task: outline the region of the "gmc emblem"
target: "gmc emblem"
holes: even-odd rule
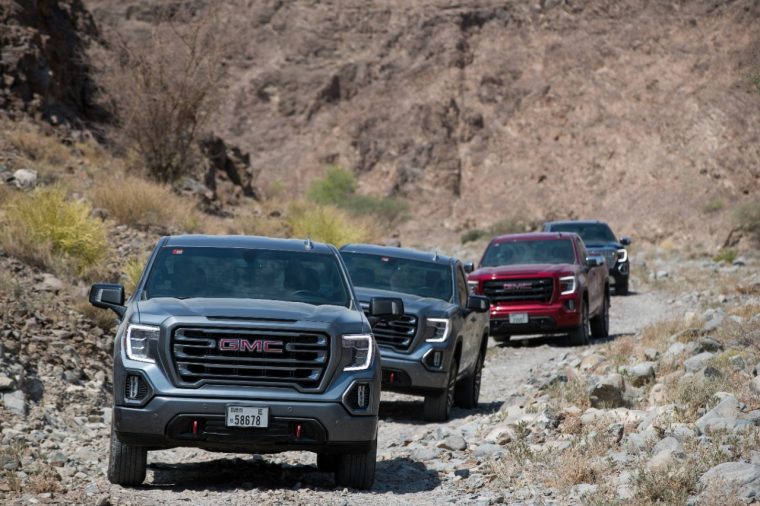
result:
[[[503,285],[503,289],[508,290],[513,290],[530,288],[532,287],[532,283],[528,282],[515,282],[511,283],[504,283]]]
[[[284,349],[284,342],[277,340],[255,339],[233,338],[223,338],[218,341],[218,349],[221,351],[241,351],[248,352],[271,353],[283,353]]]

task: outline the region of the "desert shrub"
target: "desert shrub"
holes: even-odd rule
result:
[[[295,237],[304,238],[308,237],[316,241],[324,242],[340,246],[348,243],[372,241],[373,233],[369,224],[363,221],[351,218],[342,211],[333,206],[307,205],[293,205],[290,211],[287,221]]]
[[[522,233],[528,231],[537,229],[539,224],[538,221],[521,216],[514,216],[499,221],[484,229],[472,229],[465,232],[459,237],[462,244],[473,241],[496,236],[515,233]]]
[[[674,465],[666,468],[651,470],[642,466],[633,474],[633,483],[637,498],[641,501],[647,503],[678,504],[685,504],[687,499],[695,489],[698,483],[699,475],[696,467],[688,465]]]
[[[124,281],[125,290],[127,294],[133,293],[139,281],[146,263],[146,259],[142,255],[137,255],[129,258],[125,263],[122,270],[122,277]]]
[[[134,227],[141,228],[157,225],[176,229],[183,232],[193,232],[200,229],[201,219],[192,202],[177,195],[168,186],[157,184],[135,176],[113,176],[101,178],[90,191],[90,197],[95,207],[104,208],[115,221]]]
[[[395,222],[406,217],[408,212],[408,205],[404,201],[394,198],[385,198],[356,194],[357,185],[354,175],[349,171],[341,167],[332,165],[328,167],[326,175],[312,184],[307,193],[308,199],[318,204],[336,206],[354,214],[363,215],[372,215],[382,218],[390,223]]]
[[[720,211],[724,206],[722,200],[716,197],[716,198],[711,199],[704,204],[702,208],[703,213],[707,214],[711,214]]]
[[[36,266],[67,272],[86,277],[100,266],[107,253],[106,231],[102,222],[90,216],[91,209],[86,203],[67,201],[64,191],[58,187],[49,189],[38,189],[30,194],[17,194],[4,204],[4,225],[0,234],[0,241],[7,252]]]
[[[736,259],[737,255],[737,251],[733,249],[727,248],[723,249],[713,257],[713,261],[720,263],[726,263],[731,264]]]
[[[19,153],[23,158],[40,164],[56,166],[64,165],[71,160],[72,156],[69,148],[64,145],[55,137],[43,134],[31,126],[26,126],[22,123],[13,123],[11,128],[7,129],[4,135],[10,143]]]
[[[149,35],[129,44],[121,39],[112,41],[115,57],[102,57],[100,81],[129,148],[133,149],[150,176],[161,182],[171,182],[189,170],[199,136],[209,124],[219,104],[219,91],[225,75],[222,35],[226,33],[211,14],[202,14],[196,20],[181,26],[169,20],[163,20],[154,25]]]
[[[734,220],[736,225],[756,236],[760,236],[760,201],[755,201],[738,206],[734,211]]]

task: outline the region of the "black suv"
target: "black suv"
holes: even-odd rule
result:
[[[630,265],[627,251],[625,248],[631,244],[631,239],[624,236],[618,240],[607,223],[599,221],[556,221],[544,223],[544,231],[553,232],[570,232],[577,233],[583,241],[590,255],[600,255],[604,257],[608,267],[610,276],[614,279],[615,293],[619,295],[627,295],[629,291],[629,279]]]
[[[320,470],[334,471],[337,484],[368,489],[374,481],[381,375],[378,351],[368,320],[355,295],[344,264],[334,246],[305,241],[236,236],[178,236],[160,238],[133,294],[125,304],[123,286],[97,283],[90,291],[91,304],[116,311],[121,321],[115,337],[113,384],[114,409],[108,476],[113,484],[138,485],[146,478],[146,451],[181,446],[197,447],[214,451],[273,453],[294,450],[315,451]],[[369,317],[399,317],[404,313],[401,299],[367,299]]]
[[[478,403],[482,371],[489,332],[488,298],[469,294],[466,275],[472,269],[454,258],[408,249],[358,244],[344,246],[340,250],[361,303],[366,310],[371,311],[372,297],[401,297],[406,313],[373,320],[372,329],[382,357],[382,384],[384,389],[405,393],[424,396],[424,417],[432,422],[448,420],[453,403],[465,408],[475,408]]]

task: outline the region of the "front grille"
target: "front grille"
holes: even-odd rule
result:
[[[388,345],[403,350],[409,349],[416,333],[417,325],[417,318],[412,315],[406,314],[401,316],[388,319],[380,319],[372,327],[374,336],[379,345]]]
[[[172,358],[177,375],[183,382],[193,384],[205,380],[221,383],[256,385],[295,385],[305,388],[317,388],[329,361],[329,339],[321,333],[207,328],[181,328],[174,331],[171,346]],[[221,350],[219,344],[223,338],[223,345]]]
[[[600,255],[604,257],[606,262],[607,267],[610,268],[614,266],[617,260],[617,252],[614,250],[605,250],[601,251],[589,251],[589,255]]]
[[[548,303],[552,298],[554,282],[552,278],[532,278],[527,279],[505,279],[485,281],[483,285],[483,293],[493,302],[508,302],[512,303],[527,302],[535,302]]]

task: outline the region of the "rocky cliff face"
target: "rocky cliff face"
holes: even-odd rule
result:
[[[224,14],[224,31],[235,35],[227,57],[231,79],[225,91],[225,107],[216,127],[224,137],[252,153],[252,165],[266,182],[278,180],[301,191],[330,163],[342,164],[359,174],[363,191],[384,195],[400,195],[412,201],[418,217],[403,227],[404,242],[450,245],[464,228],[486,226],[506,218],[597,218],[609,220],[619,231],[652,240],[699,241],[710,247],[722,243],[728,233],[731,207],[757,193],[760,183],[760,97],[747,91],[746,76],[758,63],[760,5],[750,0],[722,3],[699,1],[662,2],[601,0],[482,3],[476,0],[408,2],[398,0],[301,2],[235,0]],[[102,26],[115,28],[128,37],[136,37],[167,11],[193,17],[207,1],[85,0]],[[713,214],[703,211],[708,202],[721,202],[724,210]],[[446,229],[432,234],[428,231],[442,222]]]
[[[98,30],[92,17],[81,0],[53,0],[15,1],[5,0],[0,8],[0,109],[11,115],[27,113],[55,123],[80,124],[82,120],[104,119],[103,112],[94,103],[95,89],[86,53],[87,48],[91,41],[100,39]]]

